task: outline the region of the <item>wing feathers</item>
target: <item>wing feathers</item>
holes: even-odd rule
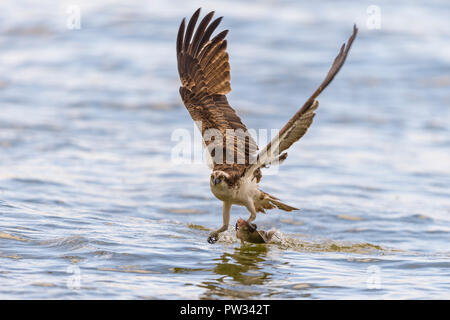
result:
[[[300,110],[296,113],[280,131],[280,137],[284,131],[288,129],[295,121],[301,117],[310,109],[313,104],[315,100],[320,94],[331,82],[339,71],[343,65],[346,59],[347,55],[356,36],[358,30],[354,24],[353,28],[353,32],[346,45],[345,42],[341,47],[339,53],[334,60],[332,65],[325,78],[313,94],[309,98],[304,104]],[[294,142],[301,138],[300,135],[297,140],[293,141]],[[285,148],[287,148],[291,145],[289,145]],[[284,151],[280,149],[280,152]]]
[[[181,51],[181,47],[182,49],[184,35],[185,27],[185,19],[184,17],[180,25],[178,32],[177,39],[176,48],[177,56]]]
[[[211,58],[213,54],[212,52],[219,46],[226,36],[228,32],[228,30],[224,30],[216,36],[206,45],[203,48],[198,55],[198,59],[203,66],[207,65]],[[225,48],[226,50],[226,46],[225,44]]]
[[[205,32],[194,53],[196,55],[198,52],[203,46],[210,38],[212,34],[220,23],[223,18],[224,17],[220,17],[216,19],[208,26],[208,27]]]
[[[312,122],[315,115],[314,111],[318,108],[318,102],[316,99],[320,94],[332,81],[343,65],[353,42],[356,37],[358,30],[355,24],[353,27],[353,32],[345,45],[345,43],[341,46],[338,54],[334,60],[332,65],[325,78],[319,86],[304,104],[300,110],[292,117],[280,131],[278,135],[258,154],[256,162],[248,167],[244,173],[245,176],[250,177],[254,177],[256,172],[267,164],[272,163],[284,150],[288,149],[291,145],[297,141],[305,134]]]
[[[349,51],[353,42],[356,37],[358,30],[355,24],[353,27],[353,32],[348,40],[346,45],[345,42],[341,47],[339,53],[334,60],[332,65],[325,78],[321,84],[311,96],[305,103],[301,109],[294,115],[293,119],[300,116],[304,112],[312,105],[314,101],[320,94],[331,82],[344,64],[347,57]]]
[[[224,155],[233,151],[235,160],[245,154],[245,163],[240,166],[234,165],[228,169],[250,176],[260,172],[260,168],[280,160],[284,160],[287,154],[283,152],[304,135],[312,123],[318,104],[317,98],[320,94],[331,82],[344,64],[358,30],[354,24],[352,36],[341,46],[339,52],[325,78],[296,114],[290,119],[275,138],[258,154],[256,163],[250,164],[249,160],[257,150],[256,144],[234,109],[229,105],[225,95],[231,91],[230,80],[230,69],[226,37],[228,30],[221,31],[211,39],[212,35],[222,20],[222,16],[213,20],[214,12],[209,12],[195,28],[200,14],[200,8],[193,15],[186,26],[186,19],[182,20],[178,31],[176,45],[178,68],[181,82],[180,93],[184,103],[194,121],[201,124],[199,128],[204,136],[206,129],[215,129],[222,133],[223,142],[214,140],[207,142],[223,146]],[[224,168],[225,164],[214,163],[215,167]],[[234,132],[232,137],[226,135],[230,128]],[[241,141],[245,141],[244,153],[240,147]]]
[[[198,17],[200,13],[200,7],[193,15],[190,20],[187,27],[185,36],[184,40],[184,44],[183,48],[185,52],[188,52],[188,48],[190,43],[193,31],[196,23],[198,19]]]
[[[190,48],[189,53],[194,56],[197,51],[200,44],[200,41],[204,34],[205,29],[214,15],[214,11],[212,11],[204,17],[198,27],[193,40],[192,45]]]
[[[256,153],[256,144],[234,109],[229,105],[225,95],[231,91],[230,80],[230,66],[228,61],[227,44],[226,37],[228,29],[221,32],[209,40],[223,18],[221,17],[211,21],[215,12],[209,12],[196,27],[200,12],[199,8],[193,15],[185,29],[185,19],[182,20],[178,33],[176,46],[177,52],[178,69],[182,86],[180,90],[180,95],[192,118],[198,123],[203,136],[207,129],[217,129],[222,135],[222,141],[212,140],[205,141],[209,150],[210,145],[223,147],[223,156],[233,151],[235,159],[244,157],[246,159],[239,171],[243,172],[244,164],[248,164],[250,158],[249,149]],[[238,140],[242,137],[246,142],[244,150],[238,147],[240,141],[235,141],[234,136],[229,139],[229,128],[232,132],[239,128],[243,133],[237,134]]]

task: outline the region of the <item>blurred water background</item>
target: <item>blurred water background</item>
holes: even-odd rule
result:
[[[450,29],[448,1],[284,1],[278,0],[256,1],[28,1],[2,1],[0,21],[0,299],[214,299],[219,298],[318,299],[401,299],[450,298]],[[250,129],[281,128],[323,79],[338,49],[351,33],[353,22],[361,29],[344,68],[322,96],[315,121],[305,137],[290,149],[288,158],[277,174],[265,176],[260,187],[302,210],[291,213],[275,211],[256,217],[260,229],[277,229],[275,244],[241,246],[230,229],[214,246],[205,242],[209,232],[221,225],[221,203],[209,192],[209,170],[205,164],[176,165],[171,159],[173,130],[184,129],[194,134],[193,124],[179,97],[174,43],[181,18],[192,14],[199,7],[225,17],[220,29],[230,29],[228,46],[233,90],[228,99]],[[379,30],[367,24],[373,4],[380,10],[381,24]],[[232,221],[249,216],[245,208],[233,206]],[[81,15],[80,30],[69,21],[79,8]]]

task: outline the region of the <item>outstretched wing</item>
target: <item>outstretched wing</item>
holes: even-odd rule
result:
[[[248,177],[260,179],[260,168],[275,163],[283,161],[286,157],[288,153],[282,153],[287,149],[295,142],[299,140],[306,132],[311,124],[315,115],[314,111],[318,108],[318,101],[316,99],[320,94],[331,82],[344,64],[344,63],[358,30],[355,24],[353,28],[353,33],[346,44],[343,44],[340,50],[324,80],[316,90],[304,104],[300,110],[290,119],[277,135],[265,148],[261,150],[256,159],[255,163],[247,167],[244,174]]]
[[[184,18],[179,28],[176,47],[179,74],[181,81],[180,94],[185,105],[201,132],[205,143],[210,152],[215,166],[230,161],[244,165],[249,163],[250,156],[256,153],[257,145],[235,111],[229,104],[225,95],[231,91],[230,82],[230,67],[228,59],[226,36],[229,30],[223,30],[210,40],[211,36],[221,21],[222,16],[211,22],[214,12],[207,14],[194,31],[200,12],[199,8],[191,18],[186,29]]]

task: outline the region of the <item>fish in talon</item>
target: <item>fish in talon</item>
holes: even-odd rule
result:
[[[250,223],[242,219],[238,219],[236,226],[236,236],[241,242],[243,244],[246,242],[255,243],[257,244],[270,242],[276,231],[270,231],[268,232],[256,229],[256,225]]]

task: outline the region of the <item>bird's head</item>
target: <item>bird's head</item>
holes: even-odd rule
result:
[[[223,171],[217,170],[211,174],[210,182],[212,186],[218,187],[219,186],[227,186],[229,182],[229,178],[230,178],[229,174]]]

